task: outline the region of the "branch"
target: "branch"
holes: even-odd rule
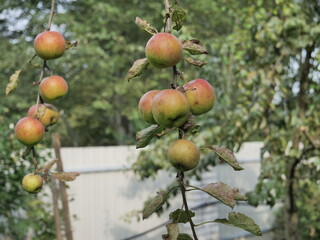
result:
[[[186,197],[186,191],[183,179],[184,179],[184,173],[182,171],[177,173],[177,177],[181,191],[183,202],[185,209],[186,212],[189,212],[189,209]],[[195,225],[190,216],[188,216],[191,229],[193,234],[194,240],[198,240],[198,238],[195,229]]]
[[[170,7],[169,0],[164,0],[165,10],[166,11],[165,20],[164,32],[172,33],[171,32],[171,22]]]

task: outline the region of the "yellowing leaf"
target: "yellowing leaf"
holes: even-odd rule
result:
[[[148,62],[147,58],[142,58],[144,59],[139,59],[134,62],[132,67],[129,69],[126,80],[128,81],[133,78],[141,75],[144,70],[149,66],[149,60]]]
[[[10,76],[9,82],[6,87],[6,93],[5,91],[6,95],[7,95],[14,90],[17,86],[17,84],[21,70],[22,69],[15,71],[15,73]]]

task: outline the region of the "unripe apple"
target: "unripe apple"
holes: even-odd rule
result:
[[[182,58],[183,47],[179,39],[177,39],[174,35],[167,33],[159,33],[151,37],[147,43],[145,49],[145,53],[147,58],[152,65],[158,68],[162,68],[171,67],[177,64]]]
[[[34,41],[34,48],[36,52],[39,57],[45,60],[49,60],[61,57],[64,53],[66,48],[66,43],[64,37],[59,33],[55,31],[46,31],[37,35],[37,36]]]
[[[140,99],[138,106],[139,113],[145,122],[152,124],[156,124],[156,122],[154,119],[152,112],[152,101],[155,95],[159,93],[161,91],[159,90],[151,90],[144,94]]]
[[[28,116],[31,117],[37,117],[40,122],[46,127],[56,124],[59,118],[59,114],[58,110],[54,105],[46,103],[43,104],[39,104],[38,109],[38,115],[37,112],[37,104],[36,104],[29,108],[28,112]]]
[[[41,191],[43,184],[43,179],[40,175],[32,173],[30,173],[26,175],[23,177],[22,183],[22,186],[24,190],[30,193],[37,193]]]
[[[161,91],[155,95],[152,101],[152,113],[156,123],[165,127],[179,127],[183,125],[187,119],[189,115],[189,105],[187,100],[183,93],[177,90],[173,89],[166,89]]]
[[[43,124],[39,121],[32,117],[25,117],[21,119],[20,119],[16,125],[15,128],[15,135],[18,140],[22,143],[27,146],[32,146],[40,142],[44,136],[45,132],[45,128]]]
[[[61,98],[67,94],[68,90],[68,85],[67,83],[62,77],[54,75],[43,79],[40,84],[39,89],[40,94],[43,100],[49,102]]]
[[[215,93],[213,88],[206,80],[202,79],[196,79],[191,81],[184,85],[184,89],[186,90],[186,94],[185,94],[190,106],[190,109],[193,115],[200,115],[205,113],[209,111],[213,108],[215,100]]]
[[[198,148],[192,141],[185,139],[180,139],[170,144],[170,145],[167,152],[167,155],[172,165],[179,170],[186,171],[190,170],[196,167],[200,159],[200,153]]]

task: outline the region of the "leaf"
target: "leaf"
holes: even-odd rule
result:
[[[193,238],[188,234],[184,233],[180,233],[178,236],[177,240],[193,240]]]
[[[183,24],[187,21],[187,14],[185,10],[183,8],[179,7],[179,8],[173,10],[172,16],[171,19],[174,24],[173,29],[176,29],[174,30],[178,31],[182,28]]]
[[[36,115],[38,119],[40,119],[45,115],[46,111],[46,106],[42,104],[39,104],[37,108],[37,110]]]
[[[20,69],[16,71],[15,72],[15,73],[10,76],[9,82],[6,87],[6,91],[5,92],[7,96],[10,92],[12,92],[17,87],[17,83],[19,78],[19,76],[22,70]]]
[[[70,42],[72,41],[66,40],[66,49],[74,48],[78,46],[78,41]]]
[[[64,182],[65,181],[73,181],[77,178],[76,177],[80,175],[80,173],[78,172],[60,172],[56,173],[52,173],[51,176],[59,180]]]
[[[243,199],[246,197],[244,196],[243,196],[238,193],[238,189],[229,187],[228,185],[222,182],[218,182],[216,183],[212,183],[202,188],[203,191],[214,197],[228,206],[232,208],[235,206],[237,198]]]
[[[232,226],[240,228],[249,232],[253,234],[258,236],[262,236],[262,233],[259,226],[254,222],[254,220],[244,214],[240,213],[230,212],[228,216],[229,219],[218,219],[214,220],[214,222],[221,223]]]
[[[176,223],[170,223],[166,225],[167,230],[168,234],[168,239],[173,240],[177,240],[179,233],[179,225]]]
[[[56,159],[54,159],[52,160],[46,164],[45,163],[44,167],[39,170],[40,171],[50,171],[50,170],[54,164],[59,160]]]
[[[137,140],[136,147],[137,149],[146,147],[155,135],[160,133],[164,128],[164,127],[157,125],[151,125],[151,126],[142,130],[137,132],[136,135],[136,142]]]
[[[149,60],[148,62],[147,58],[142,58],[144,59],[139,59],[134,62],[132,67],[129,70],[126,79],[128,81],[133,78],[141,75],[144,70],[146,70],[149,65]]]
[[[157,33],[158,33],[157,29],[150,24],[146,21],[141,19],[140,17],[136,17],[134,21],[137,26],[142,30],[148,33],[153,35]]]
[[[157,196],[152,199],[146,206],[143,211],[143,219],[145,219],[147,218],[153,213],[160,209],[160,208],[166,201],[168,196],[168,192],[166,191],[159,191],[158,193],[157,191]]]
[[[175,223],[185,223],[189,222],[189,219],[195,216],[195,213],[189,210],[188,212],[185,211],[181,209],[177,209],[176,211],[170,213],[169,215],[169,219],[172,219],[172,222]]]
[[[195,39],[193,39],[186,41],[182,41],[183,47],[184,50],[188,51],[191,55],[195,55],[208,54],[207,50],[203,47],[201,42],[200,41]]]
[[[208,63],[198,60],[196,60],[190,57],[185,57],[184,60],[193,65],[201,67],[207,64]]]
[[[228,149],[224,147],[218,148],[220,147],[215,146],[211,146],[210,149],[214,151],[219,157],[221,160],[229,164],[233,169],[237,171],[244,170],[238,163],[236,158],[232,152]]]

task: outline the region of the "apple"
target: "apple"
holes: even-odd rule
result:
[[[43,184],[43,178],[39,175],[34,173],[30,173],[26,175],[23,178],[22,182],[22,186],[24,190],[30,193],[37,193],[41,191]]]
[[[53,31],[46,31],[37,35],[37,36],[34,41],[34,48],[36,52],[39,57],[45,60],[49,60],[54,59],[61,57],[64,53],[66,48],[66,43],[64,38],[59,32]]]
[[[177,64],[182,58],[183,47],[179,39],[177,39],[174,35],[167,33],[159,33],[151,37],[147,43],[145,49],[145,53],[148,60],[150,64],[158,68],[162,68],[171,67]]]
[[[39,88],[39,92],[43,100],[49,102],[61,98],[67,94],[68,90],[68,84],[62,77],[54,75],[43,79],[40,84]]]
[[[185,94],[190,106],[190,109],[193,115],[200,115],[205,113],[209,111],[213,108],[215,101],[215,93],[213,88],[206,80],[202,79],[196,79],[191,81],[184,85],[184,88],[186,92]]]
[[[153,90],[146,92],[140,99],[138,106],[138,110],[140,115],[143,119],[146,122],[152,124],[156,124],[156,122],[154,119],[152,112],[152,101],[155,95],[159,93],[161,91],[159,90]]]
[[[198,148],[192,141],[185,139],[179,139],[170,144],[167,153],[168,158],[172,165],[179,170],[186,171],[190,170],[196,167],[200,159],[200,153]]]
[[[190,110],[188,102],[184,94],[179,91],[175,89],[166,89],[161,91],[155,95],[152,101],[152,113],[155,121],[160,125],[167,127],[179,127],[183,125],[187,119],[189,115]]]
[[[37,117],[40,122],[46,127],[56,124],[59,118],[59,114],[58,110],[54,105],[46,103],[43,104],[39,104],[38,109],[38,115],[37,112],[37,104],[34,105],[29,108],[28,112],[28,116],[31,117],[35,118]]]
[[[18,140],[22,143],[27,146],[32,146],[40,142],[44,136],[45,130],[45,128],[43,124],[39,121],[32,117],[25,117],[21,119],[20,119],[16,125],[15,128],[15,135]]]

